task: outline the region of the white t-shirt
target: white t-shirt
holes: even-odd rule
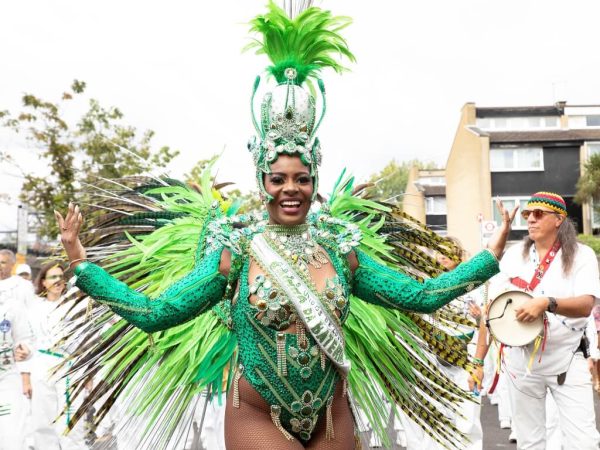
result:
[[[28,311],[35,337],[35,346],[37,350],[47,350],[64,354],[70,354],[74,349],[63,346],[57,349],[56,344],[70,333],[69,324],[65,319],[65,314],[73,308],[73,301],[65,302],[61,299],[54,301],[50,301],[45,298],[39,297],[35,297],[29,306]],[[77,304],[74,311],[80,311],[86,308],[84,304]],[[70,314],[74,313],[71,310]]]
[[[600,297],[600,276],[596,256],[591,248],[582,244],[578,244],[578,250],[570,273],[565,275],[562,264],[562,248],[557,254],[540,282],[532,293],[534,297],[550,296],[558,298],[586,295]],[[535,355],[531,371],[541,375],[557,375],[567,371],[574,353],[579,346],[588,318],[567,318],[558,314],[547,313],[548,325],[546,347],[539,362],[539,354]],[[539,258],[535,251],[535,246],[531,246],[528,259],[524,260],[522,256],[523,244],[517,244],[507,250],[500,263],[500,273],[490,281],[490,300],[506,290],[519,289],[510,282],[510,278],[519,277],[526,281],[530,282],[539,263]],[[505,348],[505,358],[508,368],[521,372],[525,371],[530,360],[533,344],[523,347]]]
[[[18,371],[23,372],[30,372],[29,361],[20,362],[16,362],[14,358],[14,350],[15,346],[21,343],[25,344],[31,351],[32,347],[32,329],[26,313],[25,306],[33,296],[33,286],[27,281],[18,276],[14,276],[4,280],[0,280],[0,378],[6,373]]]

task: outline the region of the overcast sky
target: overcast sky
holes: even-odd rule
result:
[[[344,35],[358,60],[344,76],[325,73],[329,112],[319,132],[323,149],[322,187],[325,193],[344,166],[362,180],[394,158],[399,161],[416,158],[445,165],[463,105],[471,100],[481,106],[546,105],[562,99],[571,104],[600,104],[600,60],[597,34],[600,1],[493,1],[479,0],[394,1],[323,0],[315,4],[355,19]],[[225,150],[219,168],[219,180],[235,180],[242,189],[253,188],[251,160],[245,144],[253,132],[249,112],[249,97],[254,78],[268,64],[265,57],[239,51],[248,42],[246,21],[265,10],[266,0],[213,1],[129,1],[21,0],[0,2],[0,110],[18,111],[22,94],[28,92],[56,101],[75,78],[87,82],[87,98],[96,98],[105,106],[117,106],[124,112],[126,121],[140,130],[149,129],[156,131],[155,146],[167,145],[182,152],[170,169],[178,177],[198,160]],[[0,132],[0,150],[9,150],[25,165],[43,170],[43,166],[35,163],[35,152],[13,137]],[[20,184],[12,169],[1,166],[2,191],[17,197]],[[16,201],[0,210],[0,230],[14,227]],[[75,118],[86,105],[74,103],[70,112]]]

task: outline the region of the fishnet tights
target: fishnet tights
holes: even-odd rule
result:
[[[338,383],[334,396],[332,408],[332,413],[335,438],[331,440],[326,439],[326,418],[325,414],[320,418],[310,441],[304,447],[300,440],[296,438],[290,441],[276,428],[271,419],[269,405],[251,385],[242,377],[239,381],[239,388],[240,408],[233,407],[233,389],[230,389],[227,399],[225,418],[225,442],[227,450],[297,450],[306,449],[333,450],[350,450],[355,448],[354,431],[354,422],[347,399],[342,396],[342,383]]]

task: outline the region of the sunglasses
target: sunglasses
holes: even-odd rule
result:
[[[64,279],[64,275],[53,275],[45,277],[46,280],[51,281],[63,280]]]
[[[521,211],[521,216],[524,220],[528,219],[530,214],[532,214],[535,220],[541,220],[544,215],[549,214],[559,214],[556,212],[552,211],[548,211],[537,209],[533,209],[535,210],[525,210]]]

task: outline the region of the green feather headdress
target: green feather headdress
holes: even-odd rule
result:
[[[291,18],[280,8],[271,1],[266,14],[258,16],[250,22],[251,32],[261,34],[261,39],[255,38],[244,50],[256,49],[256,54],[267,54],[272,64],[266,70],[279,83],[272,91],[265,94],[261,105],[260,125],[254,114],[254,97],[260,83],[260,77],[256,78],[251,99],[252,119],[258,135],[249,141],[248,148],[252,153],[256,169],[257,183],[261,192],[268,200],[272,199],[263,185],[263,175],[271,172],[270,167],[280,154],[297,155],[310,170],[314,183],[313,200],[316,196],[318,185],[318,166],[321,160],[319,139],[315,136],[326,111],[325,90],[322,80],[318,78],[320,71],[328,67],[340,73],[348,69],[337,61],[336,56],[344,56],[351,61],[356,60],[339,32],[352,22],[348,17],[332,16],[331,12],[314,7],[310,7],[299,13],[295,18]],[[317,122],[314,96],[301,86],[306,83],[314,93],[311,78],[317,81],[322,97],[322,114]]]
[[[310,7],[292,20],[284,11],[271,1],[268,6],[268,13],[257,17],[251,21],[251,31],[262,34],[262,40],[254,39],[245,49],[257,49],[256,54],[266,54],[273,64],[266,69],[280,83],[287,83],[286,69],[293,68],[297,71],[294,83],[300,85],[309,77],[316,78],[321,70],[328,67],[339,73],[348,70],[335,59],[335,55],[344,56],[354,63],[355,58],[348,48],[346,40],[338,33],[352,23],[351,18],[343,16],[332,16],[331,12],[315,7]]]

